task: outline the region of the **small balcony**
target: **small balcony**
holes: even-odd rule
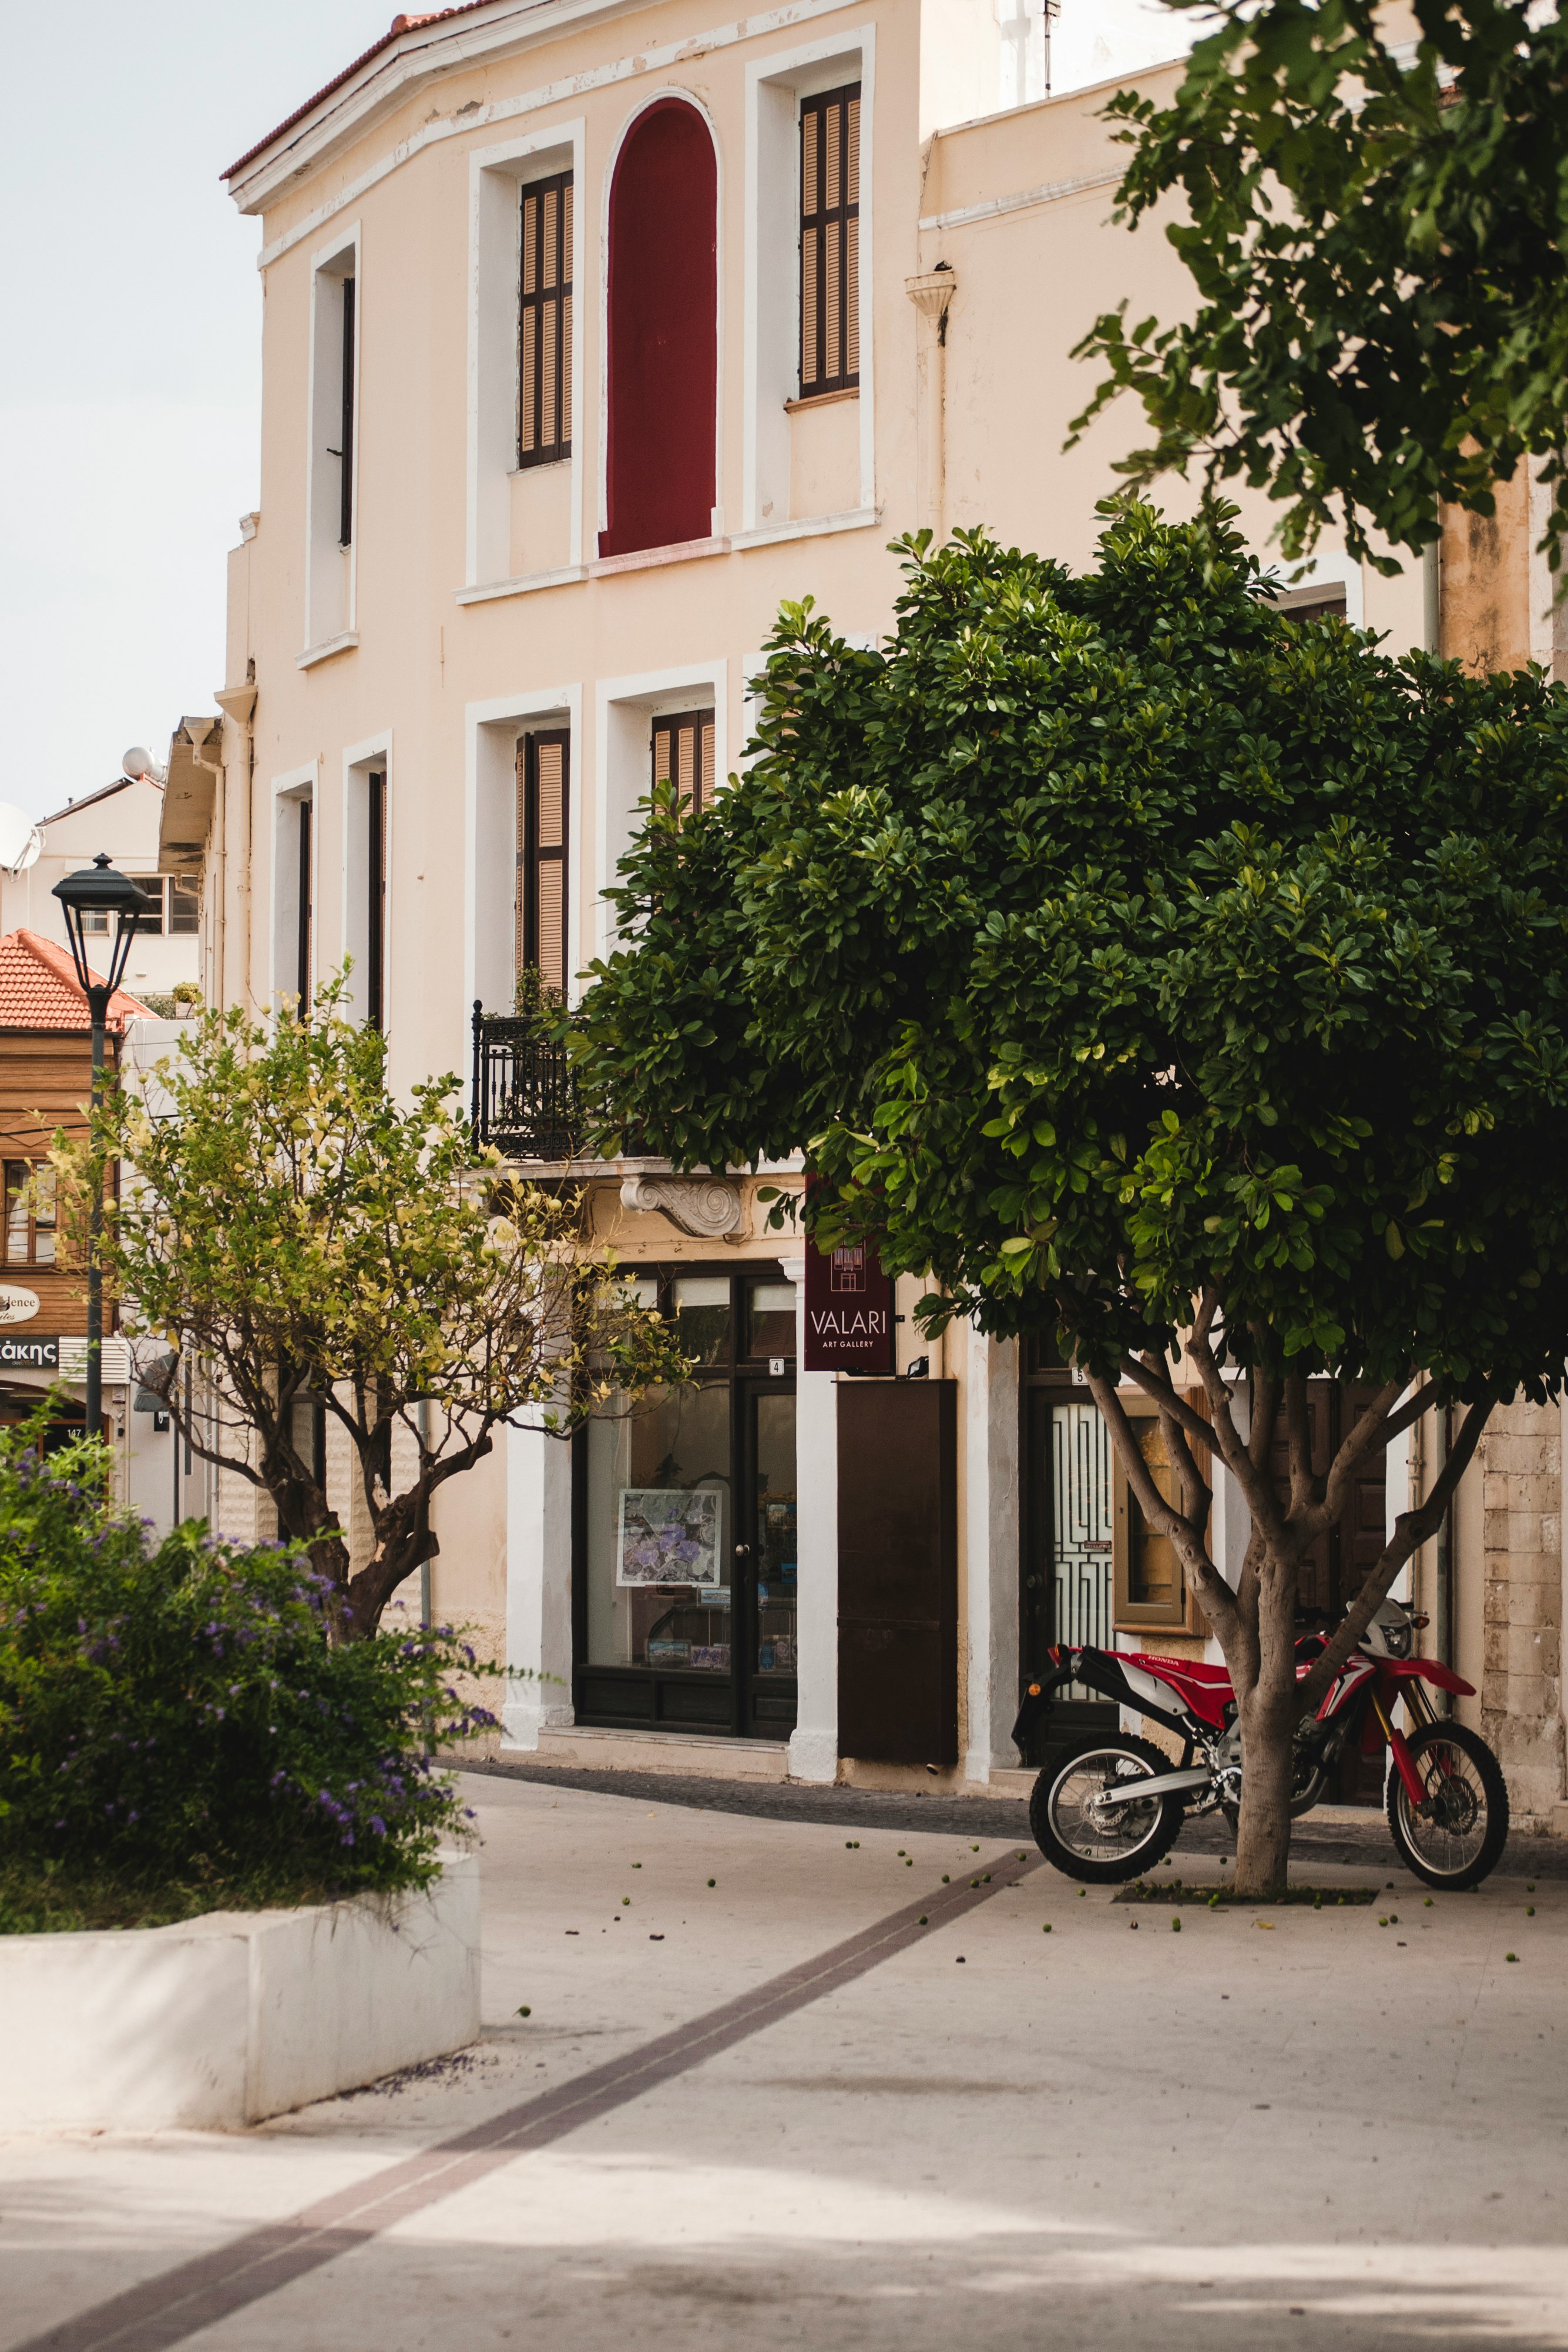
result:
[[[563,1164],[578,1157],[584,1124],[576,1084],[565,1048],[540,1037],[536,1022],[509,1015],[485,1013],[476,1001],[473,1015],[472,1126],[476,1147],[493,1146],[507,1160]]]

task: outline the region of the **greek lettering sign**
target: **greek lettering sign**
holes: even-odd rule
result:
[[[892,1284],[871,1252],[858,1245],[823,1253],[807,1240],[805,1274],[806,1292],[805,1370],[892,1373],[894,1366]]]
[[[16,1369],[57,1370],[59,1367],[59,1339],[57,1335],[40,1335],[15,1336],[8,1332],[0,1332],[0,1370]]]

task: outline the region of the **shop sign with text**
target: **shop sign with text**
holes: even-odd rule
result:
[[[806,1248],[804,1370],[891,1373],[894,1370],[893,1285],[872,1253],[858,1244],[824,1253],[808,1240]]]
[[[0,1370],[58,1370],[59,1367],[59,1339],[57,1335],[39,1335],[14,1336],[7,1332],[0,1332]]]

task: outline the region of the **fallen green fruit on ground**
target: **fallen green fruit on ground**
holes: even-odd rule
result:
[[[1505,1954],[1505,1960],[1511,1963],[1517,1961],[1518,1955],[1511,1951]]]
[[[518,2008],[516,2013],[518,2017],[525,2018],[531,2016],[531,2007],[525,2005]]]
[[[916,1923],[923,1926],[928,1923],[927,1915],[920,1915]]]
[[[1180,1932],[1182,1925],[1181,1918],[1178,1916],[1172,1919],[1172,1932]]]
[[[1051,1923],[1044,1923],[1042,1927],[1042,1933],[1049,1934],[1052,1931]]]
[[[1535,1914],[1535,1907],[1532,1904],[1526,1906],[1526,1916],[1532,1917]]]
[[[709,1888],[715,1887],[716,1884],[716,1880],[710,1877],[707,1881],[706,1884]]]

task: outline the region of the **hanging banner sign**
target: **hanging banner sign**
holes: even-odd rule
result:
[[[822,1253],[808,1238],[805,1263],[805,1340],[803,1368],[806,1371],[834,1370],[890,1374],[895,1370],[893,1286],[873,1253],[859,1245]]]

